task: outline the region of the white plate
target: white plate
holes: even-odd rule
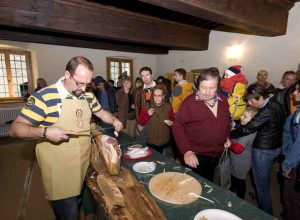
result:
[[[155,169],[155,163],[151,162],[147,162],[143,161],[145,162],[139,162],[134,164],[133,166],[133,170],[140,173],[149,173],[154,171]]]
[[[207,209],[199,212],[194,218],[194,220],[213,220],[242,220],[241,218],[227,211],[219,209]],[[201,218],[202,216],[202,219]],[[203,218],[204,217],[206,218]]]

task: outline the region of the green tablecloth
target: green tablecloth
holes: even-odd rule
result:
[[[189,169],[177,163],[175,160],[168,158],[153,150],[153,154],[142,161],[152,161],[156,163],[156,169],[152,173],[144,174],[136,173],[132,168],[133,164],[139,161],[134,160],[129,160],[122,158],[122,166],[130,170],[145,187],[148,192],[148,184],[152,176],[162,172],[177,172],[186,173],[196,178],[201,183],[202,189],[202,196],[214,201],[214,204],[199,198],[197,201],[187,205],[174,205],[166,203],[155,198],[155,200],[164,213],[167,219],[174,220],[193,220],[195,215],[202,210],[214,208],[215,209],[220,209],[228,211],[236,215],[245,220],[264,220],[273,219],[271,216],[237,197],[232,193],[221,188],[207,180],[201,177]],[[131,137],[124,133],[120,133],[118,140],[121,146],[123,153],[127,148],[127,147],[137,142]],[[113,132],[112,130],[106,130],[106,133],[112,136]]]

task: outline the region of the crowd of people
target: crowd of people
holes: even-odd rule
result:
[[[273,216],[272,202],[270,189],[272,168],[274,163],[283,160],[282,167],[284,179],[283,190],[298,195],[288,184],[293,180],[297,186],[296,170],[300,159],[299,151],[297,145],[297,128],[299,117],[296,122],[292,123],[295,127],[294,131],[290,131],[289,120],[295,121],[297,119],[285,119],[297,111],[298,99],[297,73],[293,71],[288,71],[283,74],[281,82],[277,88],[268,81],[268,71],[260,70],[257,74],[257,81],[250,84],[243,73],[240,66],[232,66],[227,69],[222,76],[216,68],[206,69],[198,75],[193,90],[193,84],[185,81],[186,71],[182,68],[175,70],[174,80],[176,84],[172,92],[172,96],[165,100],[167,93],[162,90],[163,85],[168,92],[168,85],[161,76],[156,82],[151,78],[152,72],[146,68],[141,68],[140,75],[144,84],[140,88],[135,100],[137,123],[143,126],[149,121],[147,145],[163,153],[171,146],[181,162],[190,167],[201,176],[213,181],[214,172],[225,146],[229,147],[231,160],[231,191],[237,194],[241,199],[245,198],[247,175],[251,172],[253,176],[255,195],[259,208]],[[299,202],[297,202],[298,196],[283,196],[284,206],[283,214],[287,220],[298,215]],[[291,133],[295,135],[294,142],[291,137]],[[152,144],[155,139],[156,144]],[[158,90],[162,91],[156,94]]]
[[[213,181],[215,169],[225,148],[229,148],[231,161],[231,185],[230,190],[243,200],[245,196],[247,175],[251,172],[254,180],[255,197],[260,208],[273,216],[270,186],[272,167],[275,162],[282,164],[284,213],[285,219],[296,219],[300,211],[300,168],[298,164],[300,160],[300,138],[298,134],[300,90],[300,82],[295,71],[284,72],[278,89],[268,81],[268,71],[260,70],[257,74],[257,81],[250,84],[239,65],[229,67],[222,75],[216,67],[203,70],[192,83],[186,80],[187,72],[182,68],[174,70],[174,79],[175,85],[171,87],[171,80],[161,76],[154,80],[151,68],[142,66],[135,81],[125,75],[119,76],[117,84],[112,80],[107,81],[101,76],[93,77],[93,67],[89,60],[83,57],[74,57],[67,64],[64,75],[57,83],[37,90],[28,100],[20,115],[11,126],[10,135],[22,138],[38,138],[37,158],[42,171],[43,181],[47,199],[51,200],[55,215],[65,219],[77,215],[77,201],[84,178],[74,175],[76,172],[85,174],[90,140],[87,136],[76,136],[76,132],[89,129],[89,123],[93,113],[103,127],[113,126],[117,131],[122,130],[134,138],[140,138],[141,142],[163,154],[171,156],[206,179]],[[74,162],[74,170],[70,173],[58,167],[67,159],[57,158],[57,151],[67,147],[69,151],[65,156]],[[65,182],[75,182],[74,187],[68,187]],[[61,149],[52,147],[60,144]]]

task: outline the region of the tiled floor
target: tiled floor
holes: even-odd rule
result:
[[[272,199],[273,205],[274,219],[279,220],[284,219],[281,217],[282,209],[282,205],[280,201],[280,196],[279,191],[280,193],[279,185],[277,179],[277,164],[275,164],[272,173],[272,178],[271,187]],[[248,175],[247,182],[247,190],[245,200],[251,204],[255,206],[257,206],[257,204],[256,200],[253,200],[249,194],[249,192],[254,192],[250,178],[250,175]]]
[[[32,171],[32,175],[30,175],[30,170],[34,156],[34,141],[18,141],[11,138],[0,138],[0,194],[2,199],[0,201],[0,213],[1,219],[11,220],[9,219],[36,220],[49,220],[54,219],[51,209],[43,194],[40,170],[36,162],[34,165]],[[27,187],[30,191],[25,191]],[[26,186],[30,183],[30,187]]]
[[[15,219],[26,220],[47,220],[54,219],[52,212],[47,200],[45,199],[43,194],[40,169],[35,161],[31,176],[29,171],[32,166],[32,161],[34,157],[34,141],[20,141],[8,137],[6,138],[0,138],[0,193],[1,197],[0,204],[0,219],[11,220]],[[272,187],[271,189],[273,198],[274,216],[280,220],[280,213],[282,209],[279,197],[279,187],[276,178],[276,174],[275,170],[272,174]],[[246,201],[256,206],[256,202],[252,200],[248,194],[249,191],[253,191],[249,179],[247,180],[247,189]],[[30,183],[30,187],[27,187],[26,183]],[[25,188],[29,189],[26,194]]]

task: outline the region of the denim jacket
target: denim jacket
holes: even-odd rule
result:
[[[294,118],[294,122],[296,117],[292,117],[296,114],[300,112],[300,105],[298,105],[297,108],[297,112],[296,112],[288,117],[285,124],[283,134],[283,144],[282,149],[285,156],[285,160],[283,161],[282,166],[283,171],[288,171],[288,170],[296,167],[300,161],[300,129],[296,129],[299,123],[294,123],[295,141],[296,142],[293,142],[291,133],[290,124],[292,119]]]

